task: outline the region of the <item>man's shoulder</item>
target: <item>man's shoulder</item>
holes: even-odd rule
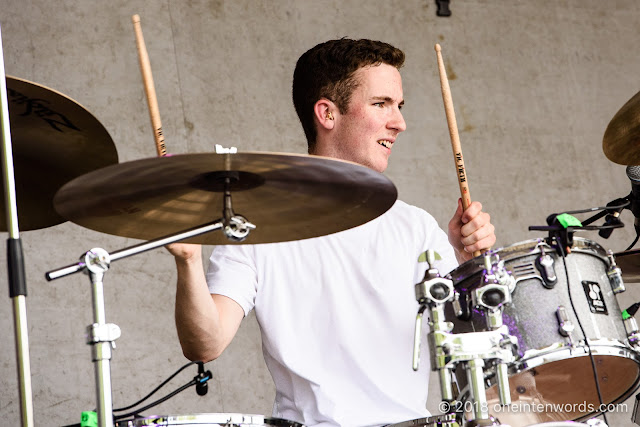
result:
[[[409,216],[415,216],[419,217],[428,218],[429,220],[433,219],[432,215],[428,213],[425,209],[408,203],[398,199],[389,211],[389,213],[398,215]]]

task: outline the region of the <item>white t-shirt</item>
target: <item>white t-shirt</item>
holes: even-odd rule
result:
[[[331,235],[291,242],[254,245],[228,245],[214,247],[207,276],[210,292],[227,296],[239,303],[247,314],[253,308],[261,329],[265,362],[274,379],[276,390],[273,416],[313,426],[358,426],[381,425],[429,416],[426,406],[430,368],[427,341],[428,326],[423,327],[421,369],[415,373],[412,368],[413,337],[418,304],[415,298],[414,285],[423,279],[427,264],[418,262],[419,255],[427,249],[434,249],[443,258],[434,265],[443,276],[457,266],[454,253],[445,233],[439,228],[434,218],[422,209],[397,201],[390,210],[366,224]]]

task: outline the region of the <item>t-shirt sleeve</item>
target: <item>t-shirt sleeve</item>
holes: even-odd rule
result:
[[[206,278],[210,293],[222,295],[232,299],[242,307],[246,316],[254,308],[257,285],[257,275],[253,250],[249,245],[226,245],[214,247],[209,262]]]
[[[436,261],[432,267],[438,269],[440,275],[444,276],[459,266],[456,258],[454,249],[449,242],[446,232],[441,229],[434,217],[425,211],[420,211],[423,216],[421,223],[426,227],[424,231],[425,235],[424,250],[431,249],[438,253],[441,259]]]

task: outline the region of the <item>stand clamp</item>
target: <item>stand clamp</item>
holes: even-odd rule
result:
[[[453,334],[453,323],[445,321],[444,307],[447,302],[452,302],[457,299],[452,280],[440,277],[436,268],[431,268],[435,257],[432,251],[427,251],[427,261],[431,267],[425,273],[425,278],[415,286],[416,298],[421,305],[416,318],[416,329],[414,337],[414,352],[413,369],[417,371],[419,360],[420,334],[423,312],[429,307],[431,319],[429,323],[431,330],[429,336],[432,352],[431,364],[433,370],[439,372],[441,390],[443,401],[454,401],[452,386],[452,373],[459,364],[464,364],[472,401],[472,418],[482,420],[490,420],[485,387],[485,360],[495,364],[501,404],[510,404],[510,397],[507,366],[516,361],[518,344],[516,337],[510,335],[507,326],[502,324],[502,306],[511,301],[510,293],[516,283],[499,262],[494,266],[489,255],[485,255],[485,264],[486,268],[483,280],[486,289],[480,288],[473,296],[478,306],[487,310],[489,331]]]

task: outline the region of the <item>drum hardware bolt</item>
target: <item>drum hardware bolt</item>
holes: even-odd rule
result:
[[[101,274],[107,271],[110,265],[110,257],[108,252],[103,249],[99,248],[93,248],[84,254],[80,259],[82,261],[83,259],[86,267],[85,273],[88,274],[92,273]]]
[[[516,389],[517,393],[522,394],[526,393],[526,388],[524,386],[520,385],[521,386],[517,386]]]
[[[535,260],[536,267],[540,273],[543,280],[543,284],[546,288],[551,289],[557,284],[557,276],[555,270],[555,262],[554,258],[550,255],[545,253],[544,247],[540,247],[541,252],[541,256]]]
[[[464,312],[462,306],[460,302],[460,294],[456,291],[454,291],[454,298],[452,302],[453,312],[454,310],[454,315],[459,318],[463,316]]]
[[[640,309],[640,302],[633,304],[628,308],[622,312],[622,317],[624,326],[626,331],[629,344],[636,349],[640,349],[640,333],[637,322],[634,316],[636,312]]]
[[[573,323],[569,318],[568,313],[565,307],[561,305],[557,307],[556,313],[556,317],[559,324],[558,331],[560,335],[568,338],[569,347],[573,347],[573,342],[574,342],[572,333],[576,327]]]
[[[229,240],[240,242],[246,239],[251,230],[255,229],[257,227],[250,222],[243,216],[235,213],[233,209],[231,192],[230,188],[231,184],[231,177],[225,177],[224,180],[223,221],[223,232]]]
[[[607,271],[607,276],[609,279],[611,285],[612,291],[616,294],[624,292],[626,288],[623,281],[621,269],[617,266],[614,255],[613,256],[613,251],[609,249],[607,252],[607,256],[611,265]]]
[[[638,328],[637,321],[632,317],[623,321],[626,330],[629,342],[633,347],[640,347],[640,334]]]

